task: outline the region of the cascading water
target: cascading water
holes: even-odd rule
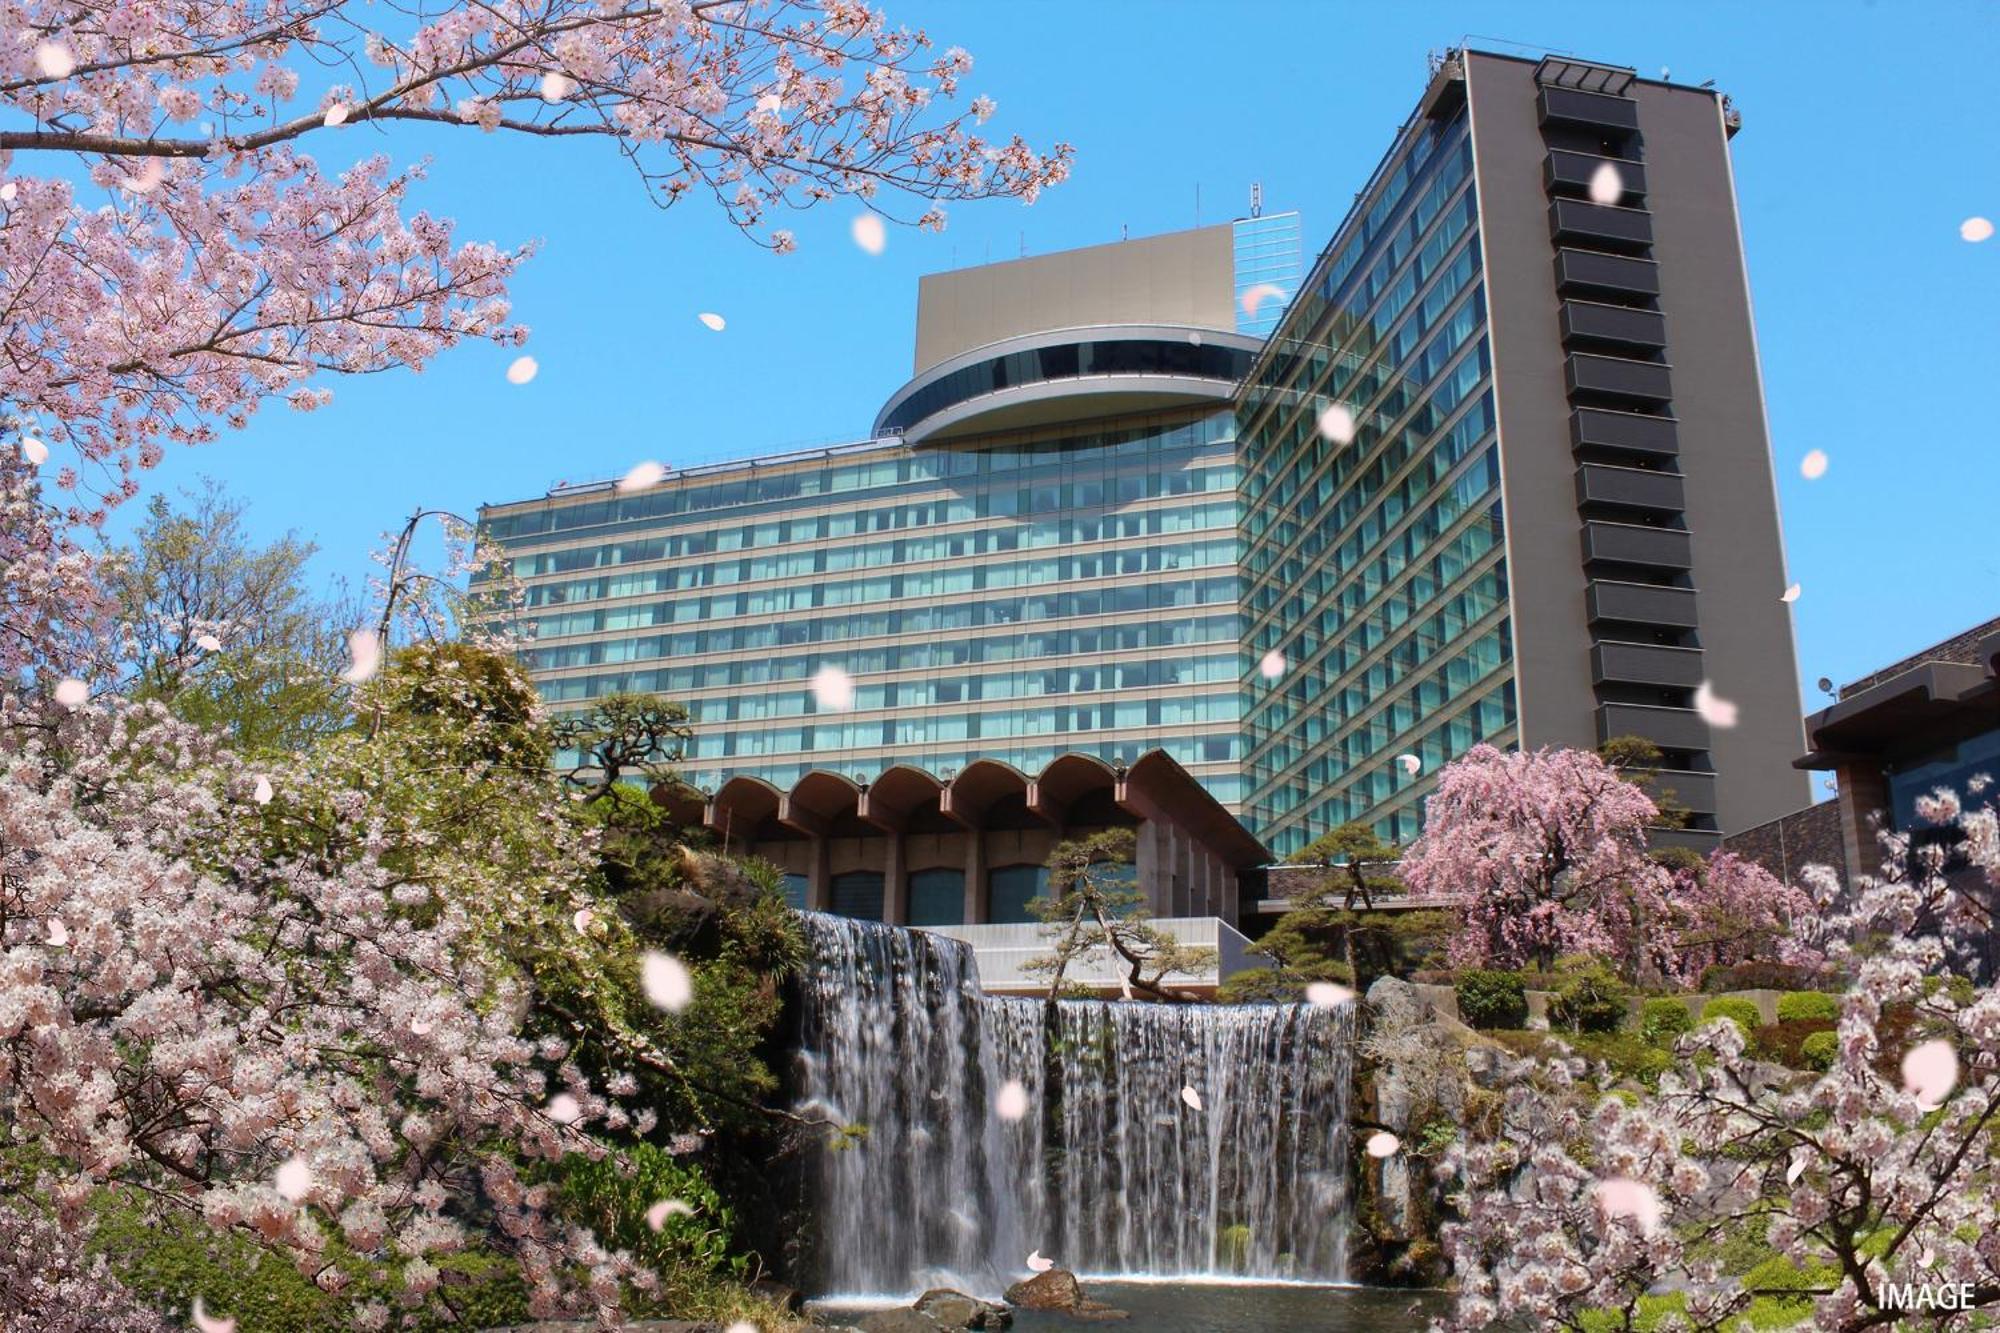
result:
[[[1084,1274],[1343,1279],[1347,1228],[1346,1177],[1353,1008],[1298,1005],[1185,1005],[1064,1001],[1050,1013],[1042,1001],[983,995],[969,946],[931,934],[820,914],[806,915],[812,960],[804,986],[800,1063],[802,1105],[866,1132],[822,1151],[817,1180],[818,1286],[833,1293],[902,1293],[941,1283],[990,1292],[1020,1272],[1031,1249]],[[1029,1091],[1029,1113],[1011,1124],[994,1113],[995,1097],[1009,1079]],[[1195,1090],[1201,1110],[1184,1101],[1183,1088]]]

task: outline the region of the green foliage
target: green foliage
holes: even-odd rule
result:
[[[363,1257],[330,1238],[325,1260],[345,1274],[348,1282],[337,1296],[323,1290],[284,1257],[265,1251],[243,1233],[217,1231],[190,1214],[147,1215],[115,1192],[105,1191],[96,1198],[97,1224],[90,1249],[105,1256],[126,1285],[163,1310],[186,1311],[198,1295],[210,1313],[236,1318],[239,1327],[259,1333],[348,1333],[357,1303],[375,1299],[394,1305],[399,1288],[396,1264]],[[409,1326],[422,1333],[527,1322],[527,1286],[511,1259],[477,1248],[427,1256],[440,1273],[441,1291],[456,1320],[426,1314]]]
[[[1655,997],[1642,1002],[1640,1018],[1640,1034],[1647,1043],[1657,1046],[1670,1046],[1679,1035],[1692,1031],[1696,1025],[1694,1015],[1686,1004],[1679,999],[1671,997]]]
[[[1574,956],[1559,961],[1557,980],[1549,1017],[1552,1023],[1561,1023],[1574,1031],[1613,1032],[1623,1026],[1629,1010],[1628,1001],[1630,989],[1605,962],[1594,958]]]
[[[632,777],[646,786],[677,781],[672,767],[682,759],[692,734],[688,707],[650,694],[616,693],[598,698],[588,709],[564,714],[551,727],[555,747],[571,756],[565,778],[593,800],[602,798]]]
[[[748,1260],[730,1253],[735,1216],[701,1173],[655,1145],[639,1143],[626,1150],[623,1164],[611,1157],[595,1160],[580,1154],[567,1155],[555,1169],[559,1211],[570,1220],[588,1227],[608,1249],[625,1249],[664,1276],[681,1272],[746,1271]],[[678,1201],[692,1210],[691,1214],[674,1209],[656,1232],[647,1221],[647,1211],[661,1201]]]
[[[1502,1029],[1521,1028],[1525,1023],[1528,1014],[1524,980],[1520,972],[1489,969],[1461,969],[1457,975],[1455,989],[1460,1018],[1471,1027],[1483,1029]]]
[[[1043,924],[1050,951],[1029,960],[1024,969],[1048,975],[1050,1001],[1062,995],[1068,967],[1079,958],[1106,949],[1118,973],[1134,990],[1162,999],[1188,998],[1165,980],[1172,973],[1193,973],[1214,966],[1215,950],[1182,945],[1174,937],[1150,924],[1142,895],[1122,868],[1132,863],[1136,840],[1130,828],[1113,828],[1057,844],[1047,860],[1050,894],[1031,904]]]
[[[1400,849],[1380,838],[1371,825],[1350,821],[1319,837],[1288,858],[1289,864],[1327,867],[1304,906],[1327,907],[1337,895],[1345,910],[1353,911],[1358,901],[1368,907],[1375,896],[1402,893],[1403,886],[1392,874],[1382,873],[1395,864]]]
[[[434,761],[494,767],[526,773],[546,770],[552,758],[549,732],[534,685],[524,668],[513,657],[465,643],[427,640],[392,651],[379,675],[366,688],[366,705],[389,725],[409,727],[421,733],[411,741],[431,747]]]
[[[1302,964],[1284,967],[1253,967],[1235,974],[1218,987],[1216,998],[1220,1003],[1295,1002],[1303,999],[1306,987],[1314,982],[1327,981],[1350,987],[1354,985],[1353,971],[1343,962],[1324,959],[1315,959]]]
[[[1801,1044],[1801,1056],[1806,1068],[1823,1071],[1829,1069],[1837,1056],[1839,1041],[1837,1033],[1831,1029],[1809,1034]]]
[[[1809,1020],[1835,1022],[1839,1016],[1839,1000],[1833,995],[1816,991],[1792,991],[1779,997],[1776,1008],[1777,1019],[1781,1022]]]
[[[1805,1053],[1804,1046],[1808,1038],[1829,1032],[1833,1025],[1825,1019],[1792,1019],[1762,1026],[1756,1029],[1750,1048],[1757,1057],[1795,1069],[1809,1069],[1815,1067]]]
[[[1757,1006],[1751,1001],[1741,997],[1719,996],[1710,1000],[1704,1005],[1701,1016],[1701,1024],[1705,1026],[1720,1019],[1727,1019],[1735,1023],[1747,1040],[1754,1038],[1762,1019]]]
[[[1840,1270],[1828,1264],[1803,1268],[1787,1257],[1774,1255],[1743,1274],[1740,1280],[1744,1289],[1753,1294],[1753,1301],[1747,1313],[1750,1325],[1755,1330],[1772,1330],[1794,1327],[1809,1318],[1812,1308],[1811,1292],[1830,1290],[1841,1282]]]
[[[1579,1312],[1578,1327],[1585,1333],[1648,1333],[1679,1326],[1686,1309],[1686,1293],[1679,1291],[1641,1295],[1634,1304],[1629,1324],[1621,1312],[1590,1310]]]
[[[1578,1054],[1591,1061],[1605,1064],[1614,1076],[1633,1080],[1649,1087],[1656,1085],[1659,1078],[1673,1063],[1670,1053],[1646,1042],[1633,1032],[1584,1032],[1562,1034],[1561,1039]]]

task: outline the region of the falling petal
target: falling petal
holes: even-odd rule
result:
[[[1973,243],[1982,242],[1992,237],[1995,231],[1994,224],[1984,216],[1974,216],[1965,220],[1961,225],[1959,231],[1963,240]]]
[[[690,972],[677,958],[661,952],[649,951],[643,955],[641,975],[642,988],[648,1001],[656,1007],[669,1012],[679,1012],[691,1002],[693,989]]]
[[[1732,728],[1738,723],[1738,704],[1715,695],[1709,681],[1703,680],[1694,693],[1694,707],[1701,719],[1709,725],[1718,728]]]
[[[119,183],[127,191],[140,194],[149,193],[156,188],[165,178],[165,165],[159,158],[147,158],[136,171]]]
[[[207,1315],[201,1296],[196,1296],[193,1303],[192,1320],[199,1333],[236,1333],[236,1320],[232,1317],[220,1317]]]
[[[207,652],[221,652],[222,645],[218,637],[212,634],[205,634],[197,635],[195,640],[196,646]]]
[[[30,465],[38,467],[47,461],[50,452],[47,447],[39,438],[27,437],[22,440],[20,447],[22,455]]]
[[[83,705],[88,700],[89,692],[87,684],[81,680],[74,678],[64,678],[56,685],[53,692],[55,701],[66,708],[74,709]]]
[[[769,114],[778,113],[782,108],[782,99],[778,94],[768,93],[759,97],[755,105],[757,110]]]
[[[533,356],[523,355],[511,362],[506,371],[506,377],[509,383],[517,386],[524,385],[532,381],[538,372],[538,364]]]
[[[255,803],[261,805],[268,804],[273,797],[274,793],[272,784],[268,776],[260,775],[257,779],[254,788],[252,798]]]
[[[17,186],[15,182],[10,181],[0,186],[0,202],[12,203],[17,195]]]
[[[1287,663],[1283,654],[1275,649],[1266,653],[1260,661],[1259,670],[1265,680],[1275,680],[1281,677],[1287,669]]]
[[[582,1110],[576,1098],[569,1093],[561,1093],[550,1099],[545,1109],[547,1115],[558,1123],[566,1125],[575,1123],[582,1116]]]
[[[312,1171],[303,1157],[293,1156],[281,1165],[275,1174],[274,1185],[279,1195],[288,1201],[295,1203],[303,1199],[310,1189],[313,1181]]]
[[[1420,772],[1424,763],[1418,755],[1411,753],[1404,753],[1397,756],[1396,761],[1407,775],[1414,776]]]
[[[540,93],[543,100],[551,104],[558,103],[569,97],[576,87],[575,81],[560,72],[552,71],[545,74],[541,82]]]
[[[1353,1002],[1355,991],[1335,983],[1322,981],[1311,983],[1305,988],[1305,997],[1308,1002],[1316,1006],[1330,1008]]]
[[[883,254],[886,245],[886,229],[880,217],[872,213],[864,213],[854,219],[851,225],[851,235],[856,245],[866,253],[872,256]]]
[[[1181,1099],[1189,1108],[1198,1112],[1203,1110],[1203,1103],[1201,1097],[1192,1086],[1184,1086],[1181,1091]]]
[[[341,676],[351,683],[362,683],[372,678],[378,671],[380,664],[380,643],[378,635],[373,631],[358,628],[349,635],[350,667]]]
[[[1267,299],[1275,298],[1282,303],[1288,297],[1282,288],[1270,283],[1259,283],[1245,290],[1241,297],[1241,307],[1246,318],[1253,319],[1257,316],[1258,307]]]
[[[760,1327],[750,1321],[743,1320],[732,1323],[725,1328],[724,1333],[761,1333]]]
[[[818,707],[829,710],[844,710],[853,706],[855,698],[855,688],[852,678],[841,668],[829,665],[819,669],[811,679],[811,691]]]
[[[1385,1159],[1394,1155],[1400,1150],[1400,1141],[1396,1135],[1385,1131],[1377,1131],[1366,1140],[1365,1149],[1368,1156],[1378,1159]]]
[[[1186,337],[1186,341],[1192,346],[1199,347],[1203,346],[1203,339],[1202,334],[1198,331],[1190,331]]]
[[[328,128],[338,127],[348,122],[349,110],[345,104],[336,102],[327,109],[323,117],[323,125]]]
[[[665,478],[666,470],[662,464],[649,460],[636,465],[616,483],[616,490],[623,492],[645,489],[658,484]]]
[[[1051,1270],[1055,1265],[1053,1260],[1042,1257],[1037,1249],[1029,1255],[1026,1261],[1026,1265],[1029,1270],[1036,1273],[1042,1273]]]
[[[726,321],[722,315],[711,312],[702,312],[698,317],[701,322],[711,330],[719,332],[724,330],[726,326]]]
[[[416,1016],[411,1019],[409,1026],[410,1030],[413,1034],[421,1037],[429,1034],[432,1029],[433,1025],[429,1019],[422,1016]]]
[[[1801,584],[1794,583],[1789,585],[1781,596],[1781,601],[1785,603],[1795,603],[1799,598],[1802,591]]]
[[[1022,1120],[1029,1108],[1029,1093],[1018,1080],[1008,1080],[1002,1087],[995,1099],[994,1106],[995,1113],[1000,1119],[1011,1122]]]
[[[1793,1159],[1786,1172],[1786,1183],[1788,1187],[1794,1185],[1807,1168],[1808,1162],[1805,1154],[1799,1154]]]
[[[58,41],[46,41],[35,47],[34,57],[37,68],[43,76],[56,79],[67,78],[74,70],[75,58],[67,46]]]
[[[692,1216],[696,1209],[680,1199],[664,1199],[654,1203],[646,1210],[645,1219],[650,1229],[657,1232],[661,1230],[668,1218],[674,1216]]]
[[[1355,437],[1357,425],[1353,410],[1348,404],[1336,402],[1321,411],[1317,419],[1317,427],[1321,435],[1329,441],[1344,446],[1352,443]]]
[[[1932,1109],[1944,1103],[1958,1081],[1959,1067],[1957,1052],[1948,1041],[1933,1040],[1911,1048],[1902,1061],[1902,1071],[1905,1088],[1915,1094],[1923,1108]]]
[[[1608,1217],[1630,1217],[1637,1222],[1642,1233],[1650,1235],[1658,1225],[1662,1208],[1657,1195],[1651,1186],[1643,1182],[1626,1178],[1610,1178],[1598,1182],[1594,1189],[1599,1209]]]
[[[1801,475],[1808,480],[1817,480],[1826,473],[1828,466],[1828,457],[1822,450],[1814,449],[1805,454],[1801,461],[1800,468]]]
[[[593,910],[589,908],[582,908],[575,912],[572,919],[574,927],[578,933],[587,933],[595,919]]]
[[[59,948],[66,947],[69,942],[69,933],[64,922],[58,919],[52,919],[47,925],[47,941],[53,947]]]
[[[1624,194],[1624,180],[1618,166],[1608,161],[1600,164],[1593,173],[1589,183],[1589,196],[1593,203],[1603,205],[1614,205],[1620,202]]]

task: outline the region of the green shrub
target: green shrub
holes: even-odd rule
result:
[[[1607,1033],[1616,1031],[1623,1026],[1628,1010],[1629,987],[1603,962],[1593,958],[1579,957],[1565,960],[1559,972],[1549,1016],[1553,1025],[1558,1023],[1575,1031]]]
[[[1749,1047],[1755,1057],[1796,1069],[1814,1068],[1804,1053],[1804,1044],[1809,1037],[1828,1032],[1833,1025],[1822,1019],[1796,1019],[1782,1021],[1757,1028]]]
[[[1640,1018],[1640,1035],[1649,1044],[1661,1047],[1670,1046],[1675,1038],[1694,1029],[1695,1021],[1693,1013],[1682,1000],[1670,997],[1658,997],[1645,1000],[1642,1004]]]
[[[1720,1019],[1728,1019],[1736,1024],[1747,1040],[1753,1037],[1761,1023],[1761,1015],[1755,1003],[1742,997],[1719,996],[1710,1000],[1704,1005],[1701,1016],[1701,1025],[1706,1026]]]
[[[1561,1038],[1575,1053],[1590,1061],[1606,1064],[1614,1076],[1628,1079],[1652,1087],[1673,1062],[1669,1053],[1642,1041],[1637,1034],[1629,1032],[1582,1032],[1571,1034],[1563,1034]]]
[[[1460,1018],[1469,1026],[1482,1029],[1510,1029],[1524,1027],[1528,1015],[1524,980],[1518,972],[1486,969],[1464,969],[1457,974],[1455,989]]]
[[[747,1263],[740,1255],[732,1261],[729,1251],[735,1217],[700,1173],[655,1145],[641,1142],[626,1149],[627,1171],[612,1157],[594,1161],[580,1153],[565,1157],[556,1169],[558,1210],[565,1216],[590,1228],[606,1249],[625,1249],[663,1274],[682,1268],[711,1271]],[[673,1212],[656,1231],[648,1224],[647,1210],[662,1200],[678,1200],[693,1210],[689,1213]]]
[[[1839,1015],[1839,1000],[1834,996],[1820,991],[1791,991],[1779,997],[1776,1013],[1779,1022],[1807,1020],[1824,1021],[1836,1021]]]
[[[1836,1032],[1829,1030],[1814,1033],[1806,1037],[1800,1046],[1802,1062],[1808,1068],[1822,1071],[1831,1068],[1838,1051],[1838,1036]]]

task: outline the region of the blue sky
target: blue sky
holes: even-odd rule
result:
[[[523,388],[503,377],[514,352],[480,345],[449,353],[424,372],[332,381],[334,405],[306,416],[275,405],[213,447],[174,450],[148,489],[215,477],[251,504],[251,524],[266,535],[293,529],[321,543],[320,571],[361,581],[378,534],[421,505],[458,509],[539,494],[554,481],[610,477],[649,457],[673,465],[863,437],[879,404],[911,371],[916,280],[923,272],[1187,227],[1221,220],[1245,212],[1252,181],[1262,182],[1267,211],[1301,210],[1308,256],[1327,239],[1424,85],[1425,53],[1475,33],[1720,85],[1744,112],[1736,169],[1791,567],[1802,680],[1849,678],[2000,612],[2000,459],[1993,407],[2000,312],[2000,239],[1968,245],[1957,232],[1968,215],[2000,216],[2000,136],[1994,133],[1990,71],[2000,64],[2000,11],[1989,4],[1321,4],[1223,0],[884,0],[892,17],[975,54],[967,89],[999,100],[992,129],[1078,145],[1074,179],[1030,208],[1007,202],[956,205],[944,234],[892,229],[885,254],[868,257],[847,238],[854,208],[838,203],[794,220],[800,252],[781,259],[748,244],[700,202],[656,210],[611,147],[452,131],[381,135],[367,127],[308,144],[330,164],[369,150],[434,159],[419,205],[458,219],[462,236],[541,245],[513,292],[541,373]],[[1817,447],[1832,460],[1822,480],[1802,479],[1798,460]],[[719,335],[696,321],[703,310],[728,318]]]

